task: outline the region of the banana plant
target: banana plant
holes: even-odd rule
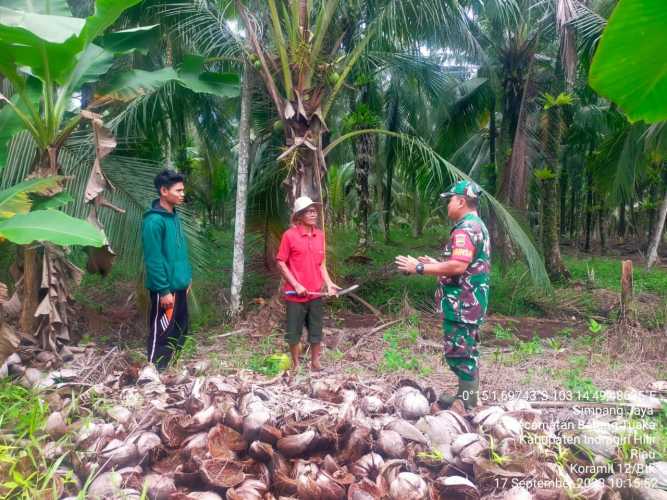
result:
[[[31,179],[0,191],[0,242],[9,241],[16,244],[27,245],[36,242],[48,242],[60,245],[79,245],[93,247],[101,247],[106,241],[104,234],[97,228],[85,220],[74,218],[56,209],[74,199],[64,191],[53,195],[53,191],[59,188],[65,178],[58,176]],[[0,365],[18,347],[19,339],[12,327],[0,321]],[[7,301],[6,286],[0,282],[0,306]]]
[[[30,169],[32,178],[43,178],[63,173],[58,159],[61,150],[82,119],[92,115],[89,111],[81,112],[80,93],[85,84],[106,83],[102,92],[89,107],[98,107],[111,102],[126,102],[173,81],[192,90],[226,97],[238,94],[238,77],[234,75],[205,72],[201,58],[191,57],[178,69],[167,67],[152,72],[137,70],[110,74],[116,56],[129,54],[151,43],[153,32],[157,26],[142,26],[119,31],[109,31],[126,9],[138,4],[141,0],[96,0],[94,14],[84,19],[73,17],[65,0],[53,0],[41,3],[24,0],[11,0],[0,8],[0,72],[9,83],[10,92],[0,93],[0,126],[0,170],[5,166],[8,144],[17,133],[26,130],[38,151]],[[29,246],[24,251],[24,295],[21,328],[27,333],[32,333],[38,304],[40,276],[40,260],[37,247]],[[97,150],[112,150],[115,145],[110,143],[95,145]],[[49,334],[49,347],[55,348],[54,336]]]
[[[72,17],[65,0],[54,0],[37,7],[38,2],[12,1],[9,7],[0,7],[0,71],[11,84],[13,96],[0,94],[0,100],[6,104],[0,111],[0,169],[4,166],[9,141],[19,130],[28,130],[40,152],[34,168],[42,175],[55,175],[59,173],[58,154],[66,140],[79,124],[82,117],[75,111],[78,94],[84,85],[104,81],[109,83],[93,105],[100,105],[115,100],[128,101],[173,80],[195,92],[204,92],[225,97],[238,95],[238,79],[236,75],[203,71],[203,63],[200,58],[190,57],[178,71],[168,66],[153,72],[137,70],[122,72],[108,77],[116,56],[127,54],[140,49],[152,41],[152,34],[157,26],[145,26],[105,33],[127,9],[141,0],[96,0],[94,15],[84,19]]]
[[[22,182],[8,189],[0,191],[0,241],[5,240],[18,244],[24,245],[39,241],[49,242],[61,245],[77,245],[99,247],[105,243],[105,237],[101,231],[86,221],[72,217],[57,209],[73,199],[65,191],[52,196],[48,195],[65,180],[60,175],[50,177],[33,179]]]

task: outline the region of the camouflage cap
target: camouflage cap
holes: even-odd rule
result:
[[[440,194],[440,198],[446,199],[452,196],[458,195],[459,196],[465,196],[471,199],[478,199],[481,194],[481,188],[475,183],[471,181],[465,180],[460,180],[454,184],[445,192]]]

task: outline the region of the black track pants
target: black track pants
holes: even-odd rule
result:
[[[147,355],[149,362],[153,363],[160,369],[166,368],[174,353],[181,349],[185,341],[188,325],[188,310],[186,289],[174,292],[175,301],[171,319],[168,319],[166,312],[159,304],[159,294],[155,292],[150,292],[151,307],[149,317],[149,332],[147,344]]]

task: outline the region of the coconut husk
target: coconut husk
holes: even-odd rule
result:
[[[278,452],[274,450],[273,458],[269,464],[269,468],[272,475],[275,475],[278,471],[285,475],[290,476],[291,472],[291,466],[287,460]]]
[[[324,458],[321,465],[324,470],[328,473],[332,475],[340,469],[335,459],[331,455],[327,454]]]
[[[243,471],[242,465],[237,462],[219,459],[215,458],[203,461],[200,467],[200,472],[202,480],[208,485],[213,488],[220,489],[226,489],[238,486],[245,480],[246,476]]]
[[[389,496],[392,500],[428,500],[429,496],[429,489],[425,480],[418,475],[410,472],[402,472],[390,483]]]
[[[392,430],[398,432],[403,439],[416,442],[427,446],[429,442],[426,436],[412,424],[402,419],[397,419],[392,421],[385,426],[385,429]]]
[[[345,444],[341,452],[338,457],[338,461],[341,463],[355,462],[364,455],[370,451],[372,439],[370,429],[363,427],[356,427],[349,430],[343,440]]]
[[[185,429],[191,421],[191,417],[187,415],[177,414],[172,414],[164,418],[161,425],[161,435],[164,443],[171,448],[178,448],[189,434]]]
[[[433,484],[434,500],[479,500],[480,494],[476,486],[471,481],[464,477],[460,476],[452,476],[448,477],[439,477]]]
[[[62,413],[57,410],[49,415],[44,425],[44,431],[52,438],[56,440],[63,436],[67,433],[68,429],[64,419]]]
[[[159,436],[152,432],[142,432],[135,441],[139,455],[149,464],[154,463],[163,458],[166,453]]]
[[[241,433],[243,426],[243,418],[236,407],[232,406],[233,407],[228,408],[224,414],[223,423],[228,426]]]
[[[166,456],[152,464],[151,468],[155,473],[160,474],[169,474],[173,472],[178,466],[182,465],[183,461],[178,451],[173,451]]]
[[[544,488],[540,489],[537,489],[532,492],[533,499],[538,500],[569,500],[570,498],[565,490],[561,489],[553,488]]]
[[[168,500],[223,500],[221,496],[213,492],[205,492],[195,491],[187,494],[179,492],[171,494]]]
[[[203,485],[203,481],[200,472],[196,470],[190,470],[190,468],[185,465],[179,465],[173,473],[174,482],[176,486],[183,487],[190,489],[200,489]]]
[[[191,416],[193,416],[197,413],[203,410],[208,406],[205,401],[191,394],[185,401],[183,405],[184,410]]]
[[[488,443],[484,437],[478,434],[472,433],[464,433],[456,437],[452,443],[452,453],[457,457],[458,463],[463,464],[471,465],[477,460],[485,457],[489,449]]]
[[[297,494],[299,499],[306,500],[345,500],[346,496],[345,488],[339,484],[328,474],[324,470],[319,470],[313,474],[301,474],[297,479]]]
[[[119,498],[120,491],[122,490],[122,485],[123,479],[121,473],[114,471],[102,473],[93,480],[88,489],[87,498],[94,500],[101,500],[105,498]]]
[[[242,463],[243,471],[248,478],[256,479],[261,481],[265,484],[267,488],[270,488],[272,484],[271,473],[267,464],[255,461],[251,459]]]
[[[237,487],[229,489],[226,493],[226,500],[262,500],[267,491],[266,485],[262,482],[254,479],[247,479]]]
[[[136,444],[129,442],[124,442],[117,439],[113,439],[102,449],[100,457],[103,462],[108,462],[109,465],[114,466],[122,466],[132,464],[136,464],[140,459]]]
[[[289,476],[289,475],[279,470],[273,473],[273,489],[276,494],[283,496],[294,496],[297,492],[297,481]]]
[[[323,452],[325,453],[337,449],[338,445],[339,437],[337,433],[330,428],[333,426],[328,426],[324,424],[318,424],[317,429],[316,436],[311,447],[310,451],[314,453],[319,452]]]
[[[499,440],[510,438],[518,440],[521,438],[523,432],[523,428],[520,421],[508,414],[502,414],[490,429],[495,438]]]
[[[187,424],[184,428],[188,433],[197,432],[211,427],[217,423],[220,419],[220,413],[214,405],[212,405],[197,412]]]
[[[361,481],[350,485],[347,496],[347,500],[380,500],[382,497],[382,492],[376,484],[366,479],[362,479]]]
[[[384,493],[382,494],[387,494],[393,481],[398,478],[398,475],[402,472],[408,471],[408,462],[404,460],[395,459],[391,460],[385,461],[380,470],[377,478],[376,483]]]
[[[373,481],[375,481],[384,465],[384,460],[382,456],[376,453],[369,453],[359,458],[350,468],[350,472],[361,479],[367,478]]]
[[[383,401],[379,397],[370,395],[362,398],[359,404],[360,408],[368,415],[375,415],[383,412],[385,410]]]
[[[491,406],[480,411],[474,418],[473,423],[481,428],[480,430],[488,429],[492,427],[505,412],[501,407],[497,406]]]
[[[281,438],[277,443],[277,448],[286,458],[291,458],[303,455],[308,451],[315,441],[317,434],[313,429],[302,433],[288,436]]]
[[[268,424],[264,424],[259,431],[259,440],[263,442],[269,443],[270,445],[275,447],[279,439],[283,438],[283,432],[275,426]]]
[[[403,458],[406,454],[406,448],[402,438],[398,432],[391,430],[383,430],[379,432],[376,444],[378,450],[385,456],[389,458]]]
[[[418,390],[413,387],[403,387],[394,394],[393,399],[394,408],[401,417],[410,420],[416,420],[428,414],[430,410],[430,406],[426,397]]]
[[[145,475],[141,489],[142,491],[145,484],[148,495],[148,497],[154,500],[168,500],[170,495],[176,491],[174,479],[166,475],[152,473]]]
[[[218,443],[223,442],[228,449],[238,453],[242,453],[246,451],[248,447],[248,442],[243,438],[241,434],[230,427],[220,424],[209,431],[209,442],[214,441]]]
[[[273,448],[270,444],[259,441],[255,441],[250,445],[248,453],[251,458],[260,462],[267,463],[271,461],[273,457],[274,452]]]
[[[343,469],[339,469],[339,470],[332,473],[329,473],[334,480],[339,484],[347,487],[355,482],[356,480],[355,476]]]
[[[508,470],[501,468],[490,461],[484,459],[476,461],[473,465],[474,475],[477,486],[482,494],[486,494],[491,492],[503,485],[510,486],[522,480],[526,480],[530,478],[530,474],[523,472]]]
[[[263,426],[271,421],[271,415],[268,409],[261,404],[254,407],[253,411],[248,414],[243,420],[242,430],[243,438],[248,442],[250,442],[258,439],[260,430]]]

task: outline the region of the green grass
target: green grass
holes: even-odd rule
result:
[[[54,474],[67,454],[64,454],[55,461],[47,463],[42,453],[46,438],[41,431],[49,414],[48,406],[37,393],[19,386],[8,378],[0,380],[0,427],[5,435],[9,434],[9,440],[0,439],[0,498],[24,499],[45,498],[55,498],[53,491],[56,480],[60,481],[66,486],[73,483],[73,471],[62,477],[57,479]],[[68,440],[67,436],[61,439],[61,444]]]
[[[512,330],[504,327],[502,325],[496,324],[493,331],[494,335],[497,340],[501,340],[514,341],[516,338]]]
[[[389,329],[384,333],[383,338],[385,345],[383,352],[383,357],[378,367],[378,371],[382,373],[388,373],[405,370],[417,372],[424,376],[431,374],[432,368],[428,366],[414,353],[413,348],[416,345],[419,332],[416,326],[415,322],[407,321],[407,322],[397,325]]]
[[[32,436],[36,434],[38,430],[42,428],[48,416],[48,405],[39,397],[33,392],[14,383],[9,379],[0,379],[0,429],[9,429],[20,439]]]
[[[565,257],[565,262],[572,275],[573,280],[584,282],[588,281],[590,270],[594,272],[594,286],[620,292],[621,263],[618,258],[597,257],[583,258]],[[634,286],[635,293],[652,293],[667,298],[667,271],[657,267],[648,272],[644,266],[635,265],[633,270]]]

